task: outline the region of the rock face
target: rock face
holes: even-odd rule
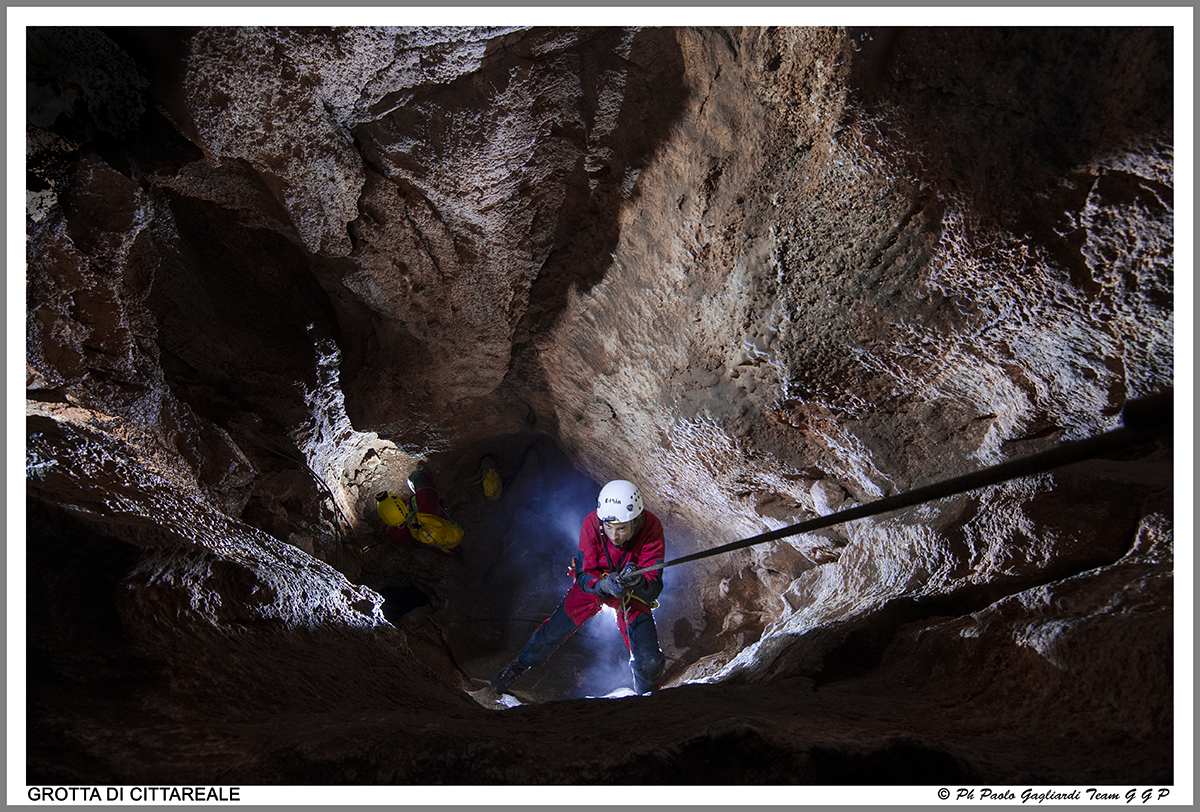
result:
[[[27,783],[158,783],[1169,784],[1174,782],[1173,453],[1171,438],[910,509],[668,568],[657,624],[667,666],[663,690],[649,697],[587,700],[632,685],[620,639],[603,614],[512,688],[519,706],[496,704],[484,686],[562,597],[580,523],[605,480],[633,478],[666,528],[670,559],[1115,429],[1128,401],[1173,389],[1173,48],[1170,28],[1003,29],[431,28],[29,28],[27,35]],[[374,493],[397,491],[421,458],[466,536],[458,559],[385,543]],[[502,460],[502,498],[484,499],[477,464],[486,452]],[[622,747],[579,747],[580,738],[615,725],[640,732]]]

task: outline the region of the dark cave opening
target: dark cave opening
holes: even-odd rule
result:
[[[405,613],[422,606],[431,605],[431,598],[417,586],[382,587],[376,590],[384,600],[382,611],[386,619],[395,625]]]

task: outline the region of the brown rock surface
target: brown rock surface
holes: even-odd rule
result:
[[[1117,428],[1128,401],[1174,387],[1172,38],[1170,28],[532,28],[224,28],[31,28],[27,133],[27,783],[1169,784],[1174,782],[1173,448],[1169,438],[1050,473],[668,569],[657,622],[668,670],[654,696],[591,700],[632,684],[619,636],[602,614],[497,704],[483,687],[563,594],[580,522],[605,480],[633,478],[667,529],[669,559]],[[446,506],[467,534],[457,559],[385,543],[373,494],[398,491],[419,459],[429,461]],[[485,452],[501,459],[504,493],[484,499],[477,468]],[[639,731],[622,747],[580,747],[579,739],[614,728]]]

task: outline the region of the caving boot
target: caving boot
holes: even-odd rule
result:
[[[493,693],[500,695],[507,691],[510,685],[521,675],[528,670],[529,666],[524,665],[517,659],[515,659],[504,667],[492,680],[490,686]]]
[[[435,488],[434,484],[432,474],[424,462],[419,462],[407,479],[407,484],[414,494],[418,489],[427,488]]]

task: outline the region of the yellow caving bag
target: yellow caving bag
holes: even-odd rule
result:
[[[406,526],[415,539],[421,543],[447,550],[453,549],[461,542],[464,532],[456,523],[446,518],[416,511],[415,496],[411,505],[406,505],[398,495],[382,492],[376,495],[377,503],[377,513],[382,521],[389,526]]]
[[[464,534],[463,530],[455,523],[448,519],[430,514],[413,512],[413,517],[408,524],[409,529],[415,538],[422,543],[448,550],[452,549],[459,544]]]
[[[499,471],[500,467],[499,459],[489,454],[481,458],[479,473],[485,496],[491,501],[497,501],[500,497],[503,485],[503,481]]]
[[[483,487],[485,495],[489,500],[494,501],[498,500],[501,494],[502,486],[502,481],[498,472],[494,469],[487,469],[483,479]]]

